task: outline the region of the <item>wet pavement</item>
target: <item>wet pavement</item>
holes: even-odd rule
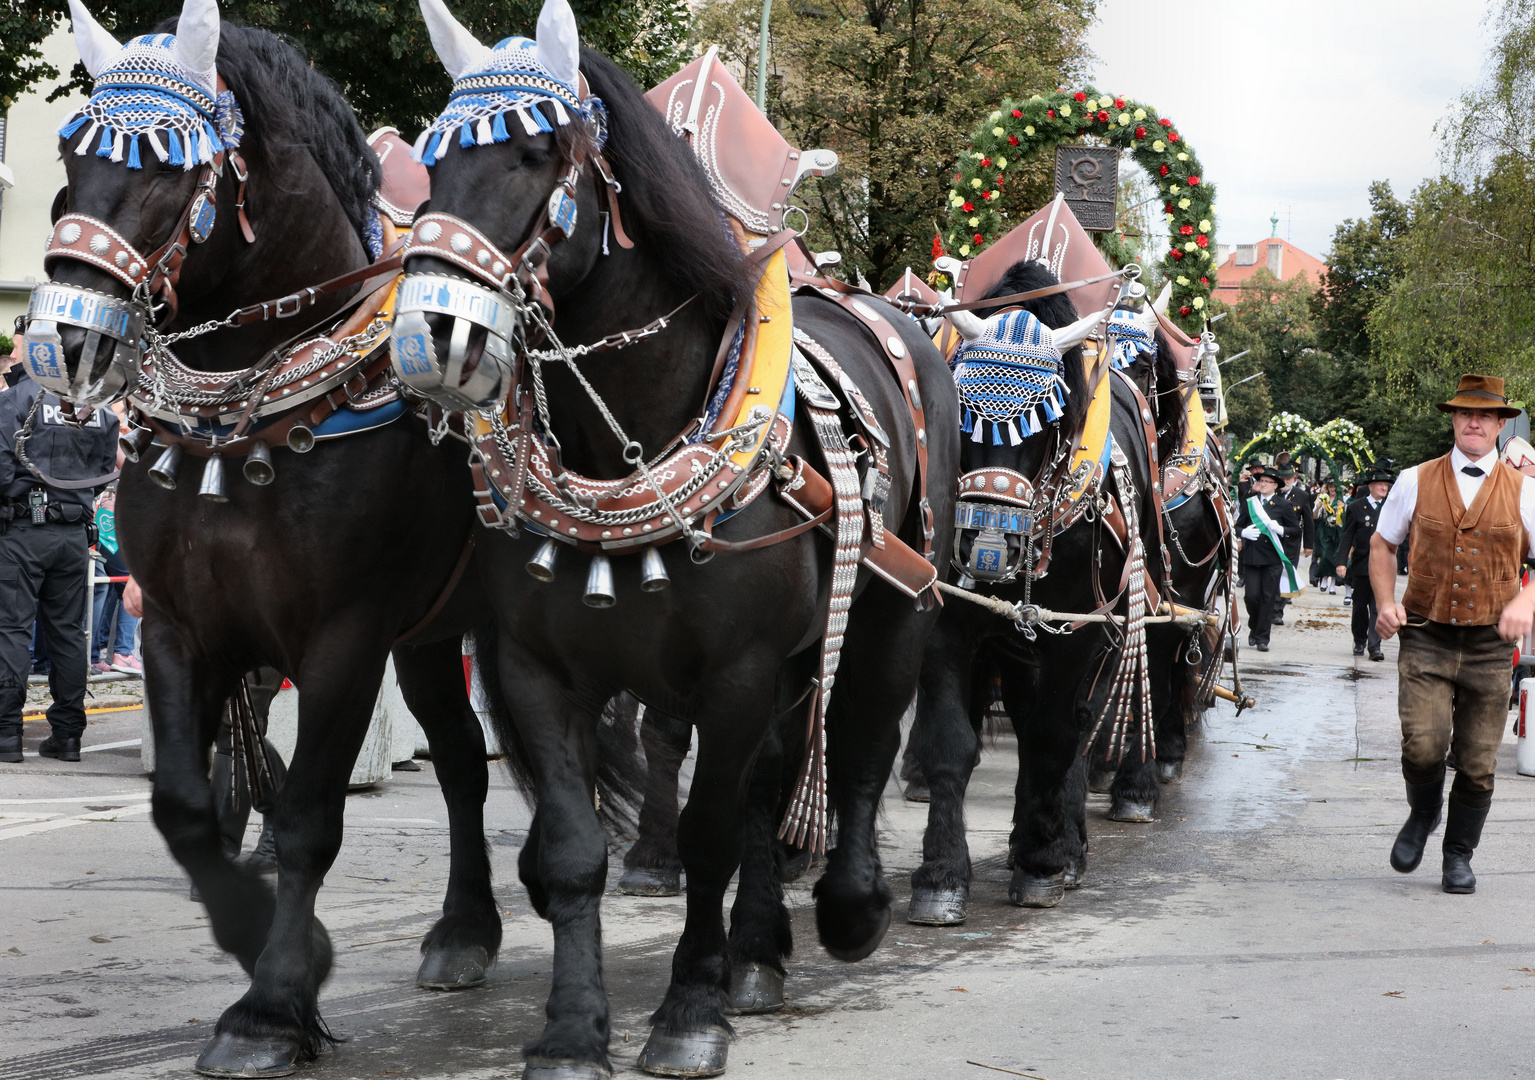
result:
[[[889,789],[883,820],[883,853],[898,899],[897,920],[879,951],[856,966],[832,961],[816,944],[808,883],[789,888],[799,951],[790,965],[789,1007],[774,1016],[738,1018],[729,1075],[741,1077],[991,1077],[1020,1073],[1053,1079],[1238,1077],[1378,1078],[1529,1075],[1535,1003],[1535,780],[1515,775],[1513,736],[1505,736],[1494,805],[1476,861],[1479,893],[1468,898],[1439,892],[1437,835],[1418,873],[1398,876],[1386,866],[1388,847],[1405,813],[1397,760],[1394,642],[1382,664],[1353,657],[1341,598],[1305,596],[1267,654],[1244,652],[1243,681],[1259,705],[1240,716],[1220,702],[1192,741],[1183,781],[1165,787],[1155,824],[1109,823],[1106,797],[1092,797],[1089,883],[1051,911],[1010,907],[1005,857],[1016,758],[1011,737],[996,738],[976,772],[967,806],[977,878],[966,926],[921,928],[901,922],[926,812]],[[86,746],[103,746],[75,766],[30,757],[46,726],[29,720],[26,763],[0,766],[0,1039],[0,1080],[185,1077],[218,1012],[244,992],[243,973],[212,944],[205,919],[147,817],[148,783],[138,765],[139,713],[94,715]],[[494,772],[487,821],[507,938],[487,988],[447,995],[414,989],[418,937],[436,916],[447,871],[446,818],[429,763],[348,799],[347,839],[319,901],[338,956],[321,1008],[343,1042],[299,1075],[325,1080],[387,1076],[460,1079],[520,1076],[517,1048],[541,1030],[551,942],[514,877],[529,812],[501,773]],[[605,969],[612,998],[615,1067],[628,1076],[665,986],[683,902],[610,896],[604,904]]]

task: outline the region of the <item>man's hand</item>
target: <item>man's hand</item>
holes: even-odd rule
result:
[[[132,616],[136,618],[143,618],[143,600],[141,588],[134,578],[130,576],[124,587],[122,598],[123,608]]]
[[[1535,622],[1535,597],[1528,589],[1523,591],[1510,602],[1500,617],[1498,625],[1498,632],[1505,641],[1514,642],[1526,636]]]
[[[1262,534],[1256,525],[1250,525],[1242,530],[1241,535],[1244,539],[1252,541],[1258,540]]]
[[[1401,604],[1393,602],[1379,607],[1376,625],[1377,632],[1382,640],[1388,640],[1395,635],[1400,628],[1405,625],[1407,616],[1405,608]]]
[[[1301,552],[1303,558],[1309,558],[1312,554],[1312,549],[1303,549],[1302,554]]]
[[[1336,572],[1335,577],[1340,580],[1344,579],[1347,575],[1347,568],[1343,565],[1336,566]]]

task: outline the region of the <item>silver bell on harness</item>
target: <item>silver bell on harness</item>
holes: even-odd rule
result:
[[[449,411],[471,411],[500,402],[511,387],[513,344],[517,331],[517,310],[508,296],[461,279],[437,274],[411,274],[401,281],[390,343],[392,366],[397,376],[411,390]],[[452,321],[447,356],[439,355],[429,320],[429,315],[446,316]]]
[[[26,371],[42,388],[76,404],[96,407],[111,404],[136,384],[143,356],[144,309],[138,304],[71,285],[47,282],[34,286],[26,318],[24,363]],[[73,374],[69,370],[60,331],[66,326],[84,331],[84,340]]]

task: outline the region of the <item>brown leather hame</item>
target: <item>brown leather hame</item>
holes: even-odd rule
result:
[[[1521,519],[1519,503],[1523,476],[1504,463],[1496,463],[1468,509],[1463,505],[1449,454],[1420,465],[1416,508],[1412,517],[1408,585],[1402,601],[1405,608],[1432,621],[1453,626],[1495,626],[1504,608],[1520,590],[1520,569],[1530,541]]]

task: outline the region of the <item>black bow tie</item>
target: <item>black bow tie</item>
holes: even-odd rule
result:
[[[1485,471],[1479,467],[1472,464],[1461,469],[1462,472],[1470,476],[1477,477],[1485,476]]]

